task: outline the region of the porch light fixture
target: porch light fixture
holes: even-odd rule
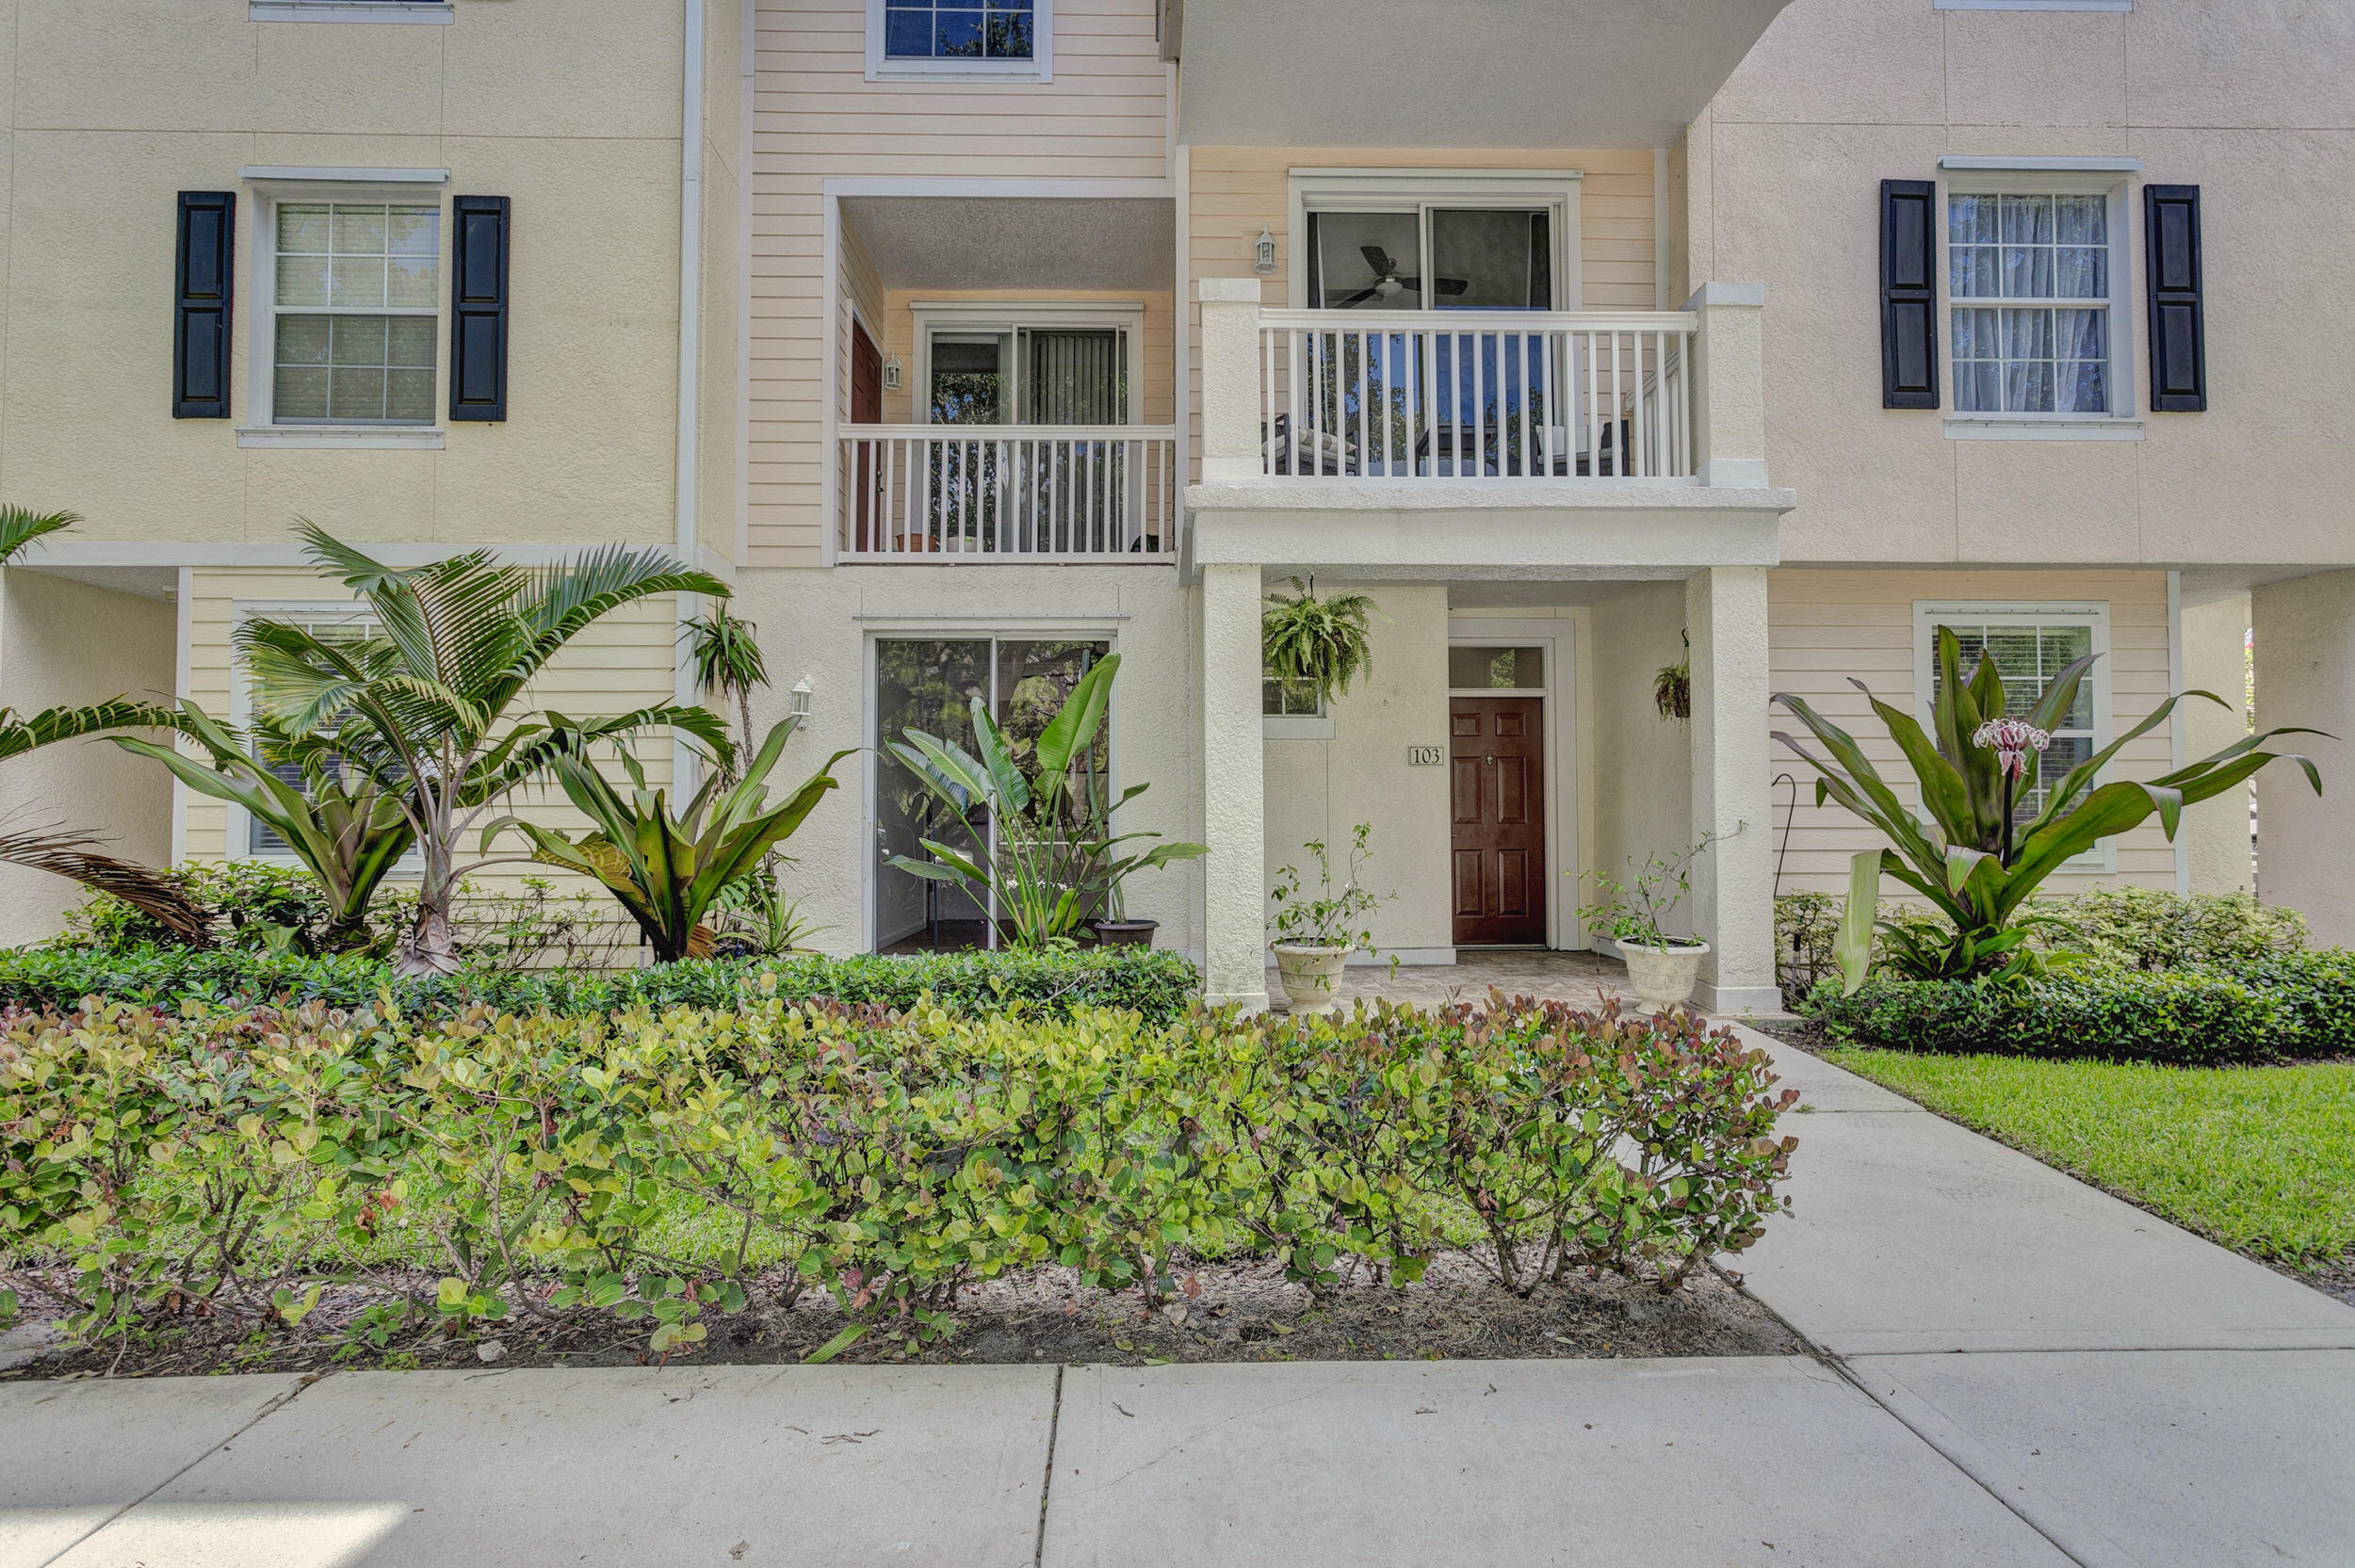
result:
[[[884,390],[895,392],[901,390],[902,383],[902,364],[895,353],[885,360],[882,368],[882,383]]]
[[[1255,271],[1261,275],[1270,275],[1275,272],[1276,265],[1276,243],[1268,227],[1264,223],[1261,232],[1255,243]]]
[[[812,676],[805,674],[790,689],[790,714],[797,719],[805,719],[810,716],[812,696],[814,688]]]

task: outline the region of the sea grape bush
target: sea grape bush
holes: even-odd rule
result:
[[[1684,1014],[1660,1019],[1496,997],[1487,1010],[1375,1008],[1303,1022],[1197,1011],[1170,1024],[1104,1008],[959,1015],[925,998],[910,1009],[787,1000],[771,987],[732,1009],[522,1016],[478,1008],[431,1020],[325,1007],[172,1016],[121,1004],[10,1018],[0,1035],[0,1262],[16,1286],[62,1298],[73,1332],[95,1341],[199,1311],[300,1334],[325,1288],[368,1285],[393,1317],[463,1333],[512,1320],[609,1316],[640,1325],[656,1354],[691,1349],[711,1317],[826,1292],[873,1338],[906,1346],[951,1333],[960,1292],[1007,1270],[1064,1264],[1086,1284],[1162,1298],[1193,1259],[1266,1254],[1319,1292],[1350,1278],[1408,1282],[1444,1247],[1466,1247],[1506,1287],[1524,1294],[1575,1269],[1625,1270],[1672,1287],[1713,1255],[1747,1247],[1773,1212],[1795,1140],[1774,1130],[1788,1104],[1762,1054]]]

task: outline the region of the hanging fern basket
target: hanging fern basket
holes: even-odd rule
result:
[[[1267,676],[1296,687],[1313,691],[1320,703],[1344,693],[1371,669],[1371,618],[1374,604],[1368,595],[1354,592],[1317,597],[1312,577],[1306,586],[1295,577],[1291,595],[1278,592],[1267,594],[1262,616],[1263,665]]]

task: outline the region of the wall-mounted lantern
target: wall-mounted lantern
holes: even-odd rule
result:
[[[903,370],[901,360],[894,354],[884,361],[882,368],[882,384],[885,391],[896,392],[901,389]]]
[[[1264,225],[1255,244],[1255,271],[1261,275],[1272,275],[1276,269],[1276,243],[1268,227]]]

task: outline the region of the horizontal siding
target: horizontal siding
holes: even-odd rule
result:
[[[1261,282],[1266,304],[1282,305],[1294,237],[1290,233],[1290,170],[1295,167],[1578,170],[1584,174],[1580,184],[1580,265],[1584,308],[1648,310],[1656,307],[1654,155],[1648,151],[1216,148],[1195,147],[1189,150],[1187,248],[1193,277],[1252,278],[1255,244],[1263,225],[1278,242],[1279,276]],[[1188,415],[1198,432],[1200,405],[1199,354],[1189,351]],[[1199,348],[1198,316],[1190,311],[1189,348]]]
[[[2166,576],[2156,572],[1986,572],[1778,571],[1769,574],[1772,689],[1801,697],[1824,716],[1855,735],[1868,756],[1908,803],[1919,802],[1910,769],[1851,678],[1866,683],[1874,696],[1911,712],[1915,702],[1914,601],[2098,602],[2108,604],[2112,736],[2131,726],[2169,695]],[[1882,843],[1877,834],[1838,805],[1814,806],[1811,770],[1778,741],[1773,746],[1775,768],[1796,778],[1800,786],[1786,838],[1783,825],[1791,786],[1778,784],[1774,794],[1774,820],[1782,890],[1844,891],[1850,857]],[[2172,889],[2175,878],[2174,850],[2153,822],[2116,841],[2116,881]],[[2164,726],[2123,749],[2113,766],[2115,777],[2150,778],[2173,767],[2168,729]],[[1778,706],[1772,710],[1769,728],[1793,734],[1821,754],[1795,718]],[[2048,883],[2055,892],[2082,888],[2102,879],[2064,874]]]
[[[1159,57],[1153,0],[1059,0],[1054,16],[1053,81],[1042,84],[870,83],[864,78],[865,8],[853,0],[761,0],[757,13],[754,146],[749,564],[759,566],[814,565],[820,560],[824,377],[823,181],[842,176],[1159,179],[1167,172],[1168,71]],[[848,345],[846,304],[836,344]],[[869,304],[880,307],[869,267]]]
[[[593,624],[525,691],[517,711],[548,707],[578,719],[623,712],[672,699],[676,606],[670,596],[657,596],[625,606]],[[313,574],[299,570],[199,570],[194,573],[190,606],[187,694],[196,703],[225,722],[236,710],[232,638],[240,607],[343,602],[347,595]],[[204,797],[185,797],[185,856],[195,862],[218,861],[229,855],[229,806]],[[519,792],[508,808],[562,832],[577,832],[586,823],[551,785]],[[666,788],[672,780],[672,748],[666,731],[642,736],[634,749],[651,787]],[[506,866],[498,877],[557,873],[542,868]]]

